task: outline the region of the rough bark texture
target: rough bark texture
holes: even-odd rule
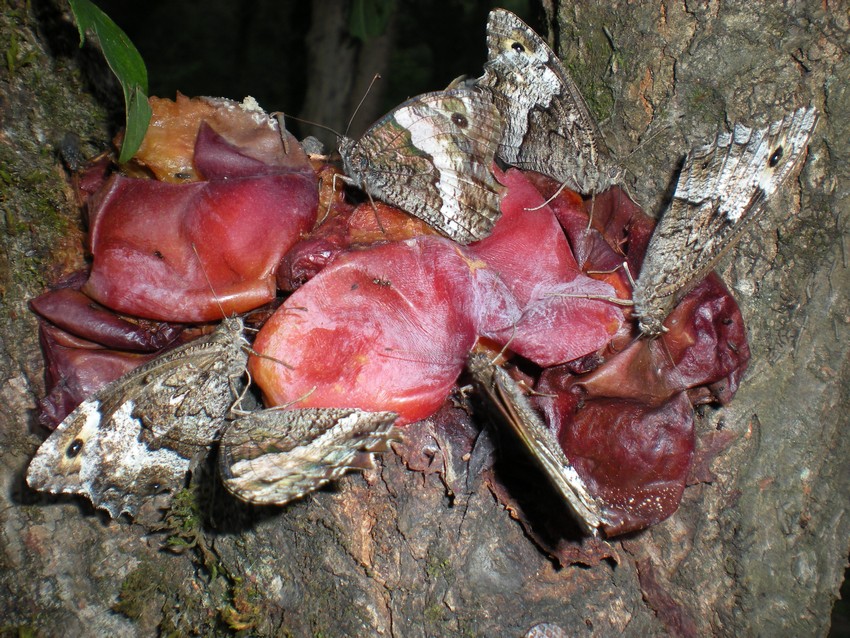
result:
[[[676,516],[646,532],[610,542],[618,558],[590,568],[553,566],[474,476],[412,473],[394,454],[385,455],[378,468],[281,510],[251,511],[236,507],[218,491],[199,499],[200,515],[186,501],[171,515],[169,532],[156,533],[125,521],[109,522],[76,498],[41,498],[25,489],[23,473],[42,436],[34,430],[33,406],[43,387],[35,323],[25,304],[60,270],[79,261],[78,213],[55,152],[67,130],[102,144],[108,137],[103,111],[85,91],[70,22],[57,21],[44,5],[37,21],[19,1],[6,2],[0,16],[0,41],[6,62],[0,69],[0,205],[5,216],[0,257],[2,401],[0,405],[0,605],[3,627],[43,635],[104,635],[207,634],[243,629],[258,635],[387,636],[521,635],[538,622],[556,623],[569,635],[824,635],[842,576],[850,537],[848,413],[850,409],[850,272],[847,261],[850,107],[847,12],[816,1],[759,4],[736,0],[693,7],[679,2],[615,2],[597,8],[565,4],[553,12],[564,56],[605,127],[615,152],[634,173],[632,192],[651,209],[658,211],[685,150],[737,118],[761,126],[798,105],[816,104],[823,114],[808,160],[722,268],[748,320],[754,359],[738,395],[728,409],[706,410],[698,423],[701,445],[710,446],[729,434],[734,439],[710,466],[716,480],[690,486]],[[465,468],[446,445],[431,448],[434,467]],[[189,545],[180,556],[162,550],[169,534]]]

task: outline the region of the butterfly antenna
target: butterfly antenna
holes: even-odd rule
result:
[[[354,119],[368,96],[373,86],[377,80],[381,79],[380,74],[376,73],[370,82],[366,90],[354,110],[349,121],[345,130],[344,136],[347,136]]]
[[[378,227],[381,233],[385,235],[386,231],[383,226],[381,222],[377,207],[373,198],[371,194],[367,192],[368,197],[370,201],[372,210]]]
[[[624,165],[637,153],[642,150],[662,133],[673,127],[671,123],[664,123],[655,131],[654,131],[644,138],[619,162],[620,167],[624,169]],[[635,175],[630,171],[627,172],[631,173]]]
[[[238,395],[231,406],[229,412],[234,415],[241,416],[251,413],[242,409],[242,402],[247,394],[248,390],[253,382],[250,372],[245,367],[245,373],[247,376],[247,382],[244,388]]]
[[[532,207],[522,209],[528,211],[534,211],[539,210],[548,205],[553,201],[559,196],[561,192],[567,188],[567,182],[562,182],[556,191],[552,195],[539,205]]]
[[[261,353],[257,351],[252,348],[247,349],[251,355],[258,358],[274,362],[290,370],[295,370],[294,366],[291,365],[280,359]]]
[[[590,231],[592,227],[593,218],[594,214],[595,206],[596,193],[594,192],[591,196],[591,204],[590,211],[588,215],[588,221],[586,231]]]
[[[386,348],[376,354],[379,356],[388,359],[405,362],[414,363],[423,363],[427,365],[436,366],[449,367],[455,365],[456,361],[448,361],[437,359],[428,359],[413,356],[412,351],[390,348]]]
[[[511,335],[497,355],[491,360],[491,365],[497,365],[497,361],[501,360],[506,361],[505,357],[505,353],[514,339],[516,335],[517,329],[517,322],[523,318],[521,317],[517,321],[513,323]]]
[[[337,130],[319,123],[312,120],[306,120],[302,117],[296,117],[293,115],[285,115],[282,113],[274,113],[275,118],[277,119],[279,124],[285,116],[286,117],[297,122],[301,122],[303,124],[308,124],[324,130],[334,134],[338,137],[342,137]],[[278,119],[279,115],[281,119]]]
[[[317,390],[317,386],[313,386],[312,388],[297,398],[278,405],[266,409],[273,411],[283,411],[287,410],[296,404],[301,402],[305,400]]]
[[[633,300],[597,294],[550,293],[545,296],[550,297],[577,298],[582,299],[606,301],[619,306],[630,307],[634,306]]]
[[[627,262],[624,262],[611,270],[589,270],[584,273],[590,276],[595,275],[605,275],[614,273],[621,269],[623,269],[633,290],[635,286],[635,281],[632,276]]]
[[[363,105],[371,90],[377,80],[381,79],[380,73],[376,73],[373,77],[353,112],[346,127],[344,137],[347,137],[352,124],[357,114]],[[366,190],[367,194],[371,203],[376,222],[382,234],[387,234],[382,224],[375,204],[371,194]]]
[[[633,299],[623,299],[607,295],[572,293],[550,293],[545,296],[552,297],[556,297],[577,298],[606,301],[620,306],[631,307],[635,305]],[[584,274],[590,275],[597,274],[611,274],[623,267],[633,291],[635,287],[635,282],[631,274],[627,262],[623,262],[621,265],[614,269],[606,271],[588,271]]]
[[[222,316],[222,319],[226,319],[227,316],[219,299],[201,259],[194,242],[191,243],[192,249],[196,256],[198,263],[209,288],[213,295],[215,301],[218,306]]]
[[[649,340],[650,343],[649,348],[653,347],[652,343],[654,342],[660,344],[656,347],[660,348],[663,355],[676,373],[681,374],[677,365],[673,358],[672,352],[667,344],[665,339],[661,339],[662,334],[657,338]],[[668,331],[665,327],[664,332]],[[684,387],[684,382],[681,383]]]
[[[622,265],[625,272],[627,278],[633,290],[635,290],[636,284],[635,280],[632,275],[629,267],[628,262],[624,261]]]
[[[285,113],[281,112],[274,112],[272,115],[278,123],[279,130],[279,134],[283,145],[284,154],[289,155],[289,148],[288,137],[286,128],[285,123]]]
[[[317,221],[316,226],[317,227],[323,224],[327,219],[329,217],[332,206],[333,200],[333,193],[328,199],[328,203],[323,215],[322,218]],[[337,173],[333,173],[331,188],[332,193],[336,190],[336,185]],[[323,184],[324,177],[319,177],[319,192],[322,192]]]
[[[285,407],[289,407],[305,400],[317,390],[317,386],[313,386],[310,390],[303,394],[299,397],[287,403]]]

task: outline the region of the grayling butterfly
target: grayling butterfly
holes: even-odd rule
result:
[[[733,245],[764,206],[765,201],[791,173],[802,157],[818,118],[815,108],[803,108],[759,131],[738,124],[731,133],[720,133],[713,143],[693,150],[686,158],[672,202],[653,235],[632,296],[642,335],[653,337],[662,334],[662,322],[679,301],[712,269],[719,258]],[[601,135],[577,88],[556,55],[532,29],[512,13],[499,9],[490,12],[487,30],[489,59],[478,85],[490,92],[505,121],[505,130],[497,156],[509,164],[547,174],[580,193],[598,193],[620,180],[617,172],[611,166]]]
[[[198,454],[218,438],[228,411],[244,385],[244,375],[248,354],[248,344],[243,335],[243,322],[239,317],[226,320],[210,335],[174,349],[124,375],[88,398],[69,414],[40,447],[28,468],[27,482],[33,489],[55,493],[81,494],[115,518],[125,512],[134,517],[146,499],[182,488],[188,470]]]
[[[372,466],[372,453],[387,450],[390,441],[400,439],[399,432],[394,426],[397,414],[389,412],[367,412],[355,409],[306,408],[289,410],[267,409],[249,413],[230,424],[222,438],[219,456],[219,468],[226,488],[236,496],[251,503],[283,505],[338,478],[349,469],[364,469]]]
[[[569,507],[579,522],[588,531],[594,534],[604,521],[599,505],[567,458],[556,437],[529,403],[525,395],[513,378],[487,355],[482,353],[473,353],[469,356],[467,367],[474,380],[500,412],[507,424],[526,448]]]
[[[557,56],[538,34],[514,14],[501,8],[490,12],[487,25],[488,60],[484,67],[484,76],[477,81],[477,86],[492,96],[493,102],[504,120],[504,132],[496,155],[506,163],[527,170],[532,170],[552,177],[576,192],[588,194],[604,191],[619,180],[619,173],[611,166],[606,145],[577,87]]]
[[[135,517],[144,503],[154,499],[158,507],[166,504],[169,495],[183,486],[188,470],[212,444],[221,438],[219,465],[226,488],[248,502],[283,504],[341,476],[347,469],[368,467],[372,452],[385,451],[389,441],[399,438],[394,413],[371,413],[350,409],[259,410],[230,421],[226,420],[237,397],[241,396],[249,348],[240,317],[225,320],[212,334],[166,353],[114,381],[78,406],[39,448],[28,469],[27,482],[33,489],[55,493],[81,494],[115,518],[123,512]]]
[[[501,134],[501,119],[489,96],[474,89],[458,88],[420,95],[405,102],[378,121],[358,141],[342,137],[339,147],[344,169],[353,184],[375,197],[415,215],[450,238],[464,244],[487,237],[500,216],[500,188],[492,175],[491,168]]]
[[[744,231],[763,209],[768,198],[792,172],[803,156],[818,119],[816,108],[799,108],[764,129],[754,130],[739,124],[729,133],[719,133],[713,143],[693,149],[686,158],[671,202],[651,237],[641,271],[633,290],[634,307],[642,334],[653,338],[664,332],[663,321],[675,306],[714,266],[719,258],[736,243]]]

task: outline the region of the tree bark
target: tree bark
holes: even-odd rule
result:
[[[44,434],[36,431],[33,407],[44,388],[35,321],[25,304],[58,274],[81,264],[79,211],[56,153],[69,130],[77,133],[87,155],[110,139],[106,113],[83,84],[74,24],[46,1],[32,14],[27,3],[12,0],[0,12],[0,41],[8,63],[0,68],[0,202],[6,224],[0,256],[2,401],[0,405],[0,483],[0,604],[3,627],[40,635],[224,634],[242,629],[254,635],[395,636],[521,636],[538,623],[553,623],[569,635],[824,635],[843,574],[850,536],[848,415],[850,411],[850,275],[846,254],[850,206],[850,105],[847,14],[817,1],[757,4],[736,0],[697,7],[670,2],[562,3],[550,10],[561,53],[602,124],[614,153],[630,171],[630,191],[651,211],[661,211],[685,151],[737,120],[762,127],[797,106],[815,104],[822,116],[803,169],[783,189],[720,270],[742,306],[754,352],[751,366],[731,406],[703,411],[697,425],[702,450],[728,443],[709,468],[715,479],[688,487],[678,514],[645,532],[609,542],[613,558],[590,568],[557,566],[538,549],[446,440],[434,440],[422,451],[439,472],[411,472],[393,452],[382,456],[377,469],[343,478],[338,485],[283,508],[257,511],[234,505],[211,481],[209,492],[174,509],[164,533],[103,517],[81,499],[39,496],[27,490],[22,476]],[[169,537],[183,542],[182,554],[162,551]]]
[[[302,112],[312,122],[318,122],[341,134],[358,137],[381,115],[381,105],[386,83],[372,81],[376,74],[385,74],[392,45],[394,27],[391,19],[384,33],[364,43],[351,36],[348,29],[348,21],[352,3],[348,0],[333,0],[313,4],[311,30],[307,37],[309,81]],[[335,135],[326,130],[307,126],[311,134],[321,140],[329,150],[336,149],[338,142]]]

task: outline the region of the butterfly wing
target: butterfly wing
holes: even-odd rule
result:
[[[590,193],[606,190],[616,178],[609,166],[607,148],[578,88],[557,57],[543,39],[513,13],[498,8],[490,13],[487,26],[488,59],[477,85],[492,94],[494,103],[504,120],[504,133],[496,155],[505,162],[526,170],[532,170],[551,176],[577,192]]]
[[[124,511],[133,516],[147,498],[180,488],[198,448],[212,443],[228,408],[235,398],[228,377],[244,369],[248,357],[244,352],[241,319],[230,319],[209,336],[172,350],[123,376],[99,391],[71,412],[39,448],[27,471],[27,482],[33,489],[55,493],[82,494],[116,518]],[[198,371],[228,361],[228,370],[222,372],[220,382],[214,387],[209,383],[196,383]]]
[[[501,119],[488,94],[473,89],[460,88],[421,95],[405,102],[370,128],[359,141],[344,139],[339,146],[344,168],[353,183],[371,195],[415,215],[452,239],[464,244],[487,237],[500,216],[500,189],[492,174],[492,166],[501,132]]]
[[[225,416],[244,386],[248,342],[243,335],[244,326],[241,318],[233,317],[225,320],[208,338],[192,342],[171,353],[170,360],[158,366],[148,374],[143,375],[144,391],[128,389],[124,394],[135,398],[134,414],[144,423],[143,438],[152,447],[165,445],[187,455],[217,439]]]
[[[734,245],[744,231],[763,209],[766,201],[792,172],[802,158],[818,118],[816,108],[802,108],[763,129],[754,130],[739,124],[729,133],[719,133],[713,143],[692,150],[686,158],[670,205],[653,233],[633,294],[635,313],[639,318],[642,332],[650,336],[661,335],[663,321],[679,300],[704,278],[723,254]]]
[[[556,437],[534,410],[517,384],[504,369],[492,363],[486,354],[472,353],[468,361],[468,368],[476,382],[484,391],[491,402],[498,408],[505,420],[570,508],[577,519],[590,532],[594,534],[603,521],[599,505],[588,491],[584,483],[565,455]]]
[[[226,488],[239,498],[252,503],[281,505],[298,498],[341,476],[348,470],[371,467],[372,453],[387,450],[390,441],[399,439],[399,432],[393,425],[398,415],[388,412],[372,413],[354,409],[325,409],[309,408],[292,410],[262,410],[251,413],[231,423],[222,437],[219,460],[220,471]]]

